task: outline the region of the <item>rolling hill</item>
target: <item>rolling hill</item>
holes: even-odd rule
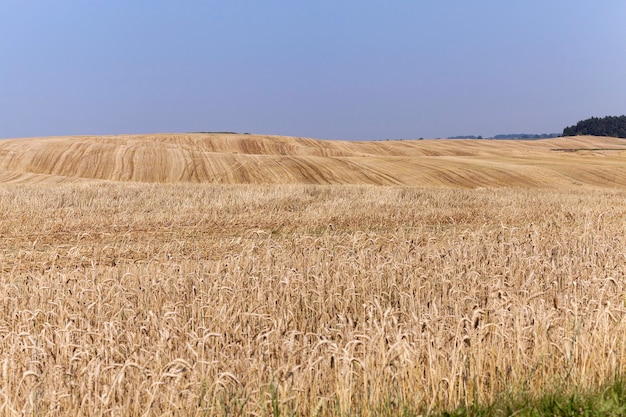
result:
[[[466,188],[498,186],[546,187],[583,186],[626,188],[626,140],[602,137],[575,137],[528,141],[456,140],[417,140],[366,142],[330,141],[290,137],[209,133],[173,134],[53,137],[0,140],[0,183],[53,183],[101,180],[174,183],[263,184],[359,184],[460,187]]]

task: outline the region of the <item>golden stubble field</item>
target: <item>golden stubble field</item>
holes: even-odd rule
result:
[[[161,183],[261,184],[398,185],[425,187],[578,187],[585,186],[626,188],[626,140],[613,138],[579,137],[529,141],[459,140],[421,140],[362,142],[330,141],[275,136],[189,133],[185,134],[135,135],[99,137],[90,136],[37,138],[0,141],[0,183],[59,183],[100,180]]]
[[[597,386],[626,370],[626,196],[619,170],[605,188],[591,183],[609,177],[624,153],[614,150],[622,141],[584,146],[559,138],[567,151],[544,151],[544,158],[554,158],[553,177],[538,155],[526,164],[528,178],[554,178],[541,186],[498,186],[504,175],[480,188],[465,188],[454,182],[406,185],[225,184],[166,181],[128,182],[89,178],[79,173],[32,172],[22,162],[40,153],[41,144],[33,139],[31,153],[9,156],[6,147],[28,144],[29,140],[5,143],[0,203],[0,415],[277,415],[392,415],[408,410],[424,412],[480,401],[485,402],[512,390],[539,392],[544,388]],[[485,144],[502,158],[475,155],[505,170],[536,142]],[[359,163],[391,176],[399,173],[363,156]],[[135,165],[124,174],[115,163],[103,178],[148,171]],[[465,142],[444,141],[443,148],[462,152]],[[355,178],[353,173],[328,170],[337,178]],[[81,166],[65,151],[65,164]],[[445,161],[436,158],[431,164],[444,171]],[[430,145],[396,142],[398,148]]]

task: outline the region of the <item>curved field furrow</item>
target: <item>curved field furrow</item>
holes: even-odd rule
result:
[[[626,140],[614,138],[582,137],[522,141],[468,140],[425,140],[364,142],[330,141],[288,137],[254,135],[191,133],[147,135],[58,137],[7,140],[0,142],[0,182],[51,181],[102,180],[165,183],[179,182],[237,184],[359,184],[436,186],[469,188],[494,186],[533,187],[591,186],[626,188]]]

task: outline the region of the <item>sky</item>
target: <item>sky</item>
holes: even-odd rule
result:
[[[517,133],[556,133],[588,117],[626,114],[626,0],[535,0],[517,1],[495,0],[259,0],[255,1],[133,0],[0,0],[0,138],[210,131],[225,131],[348,140],[402,139]]]

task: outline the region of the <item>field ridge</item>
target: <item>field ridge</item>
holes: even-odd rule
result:
[[[281,136],[215,133],[190,133],[110,136],[78,136],[11,139],[0,141],[0,183],[73,182],[98,180],[161,183],[282,184],[341,184],[396,185],[473,188],[482,187],[577,187],[581,186],[626,188],[626,143],[624,139],[586,136],[540,140],[405,140],[358,142],[321,140]]]

